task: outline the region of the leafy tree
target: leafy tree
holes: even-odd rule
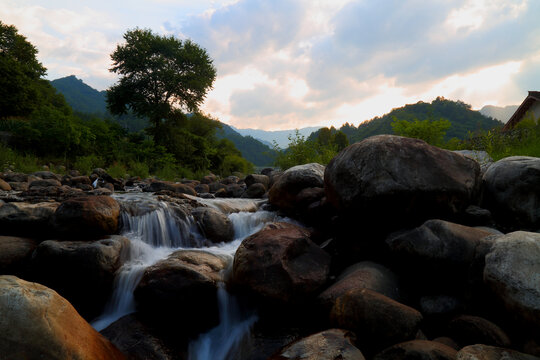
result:
[[[334,143],[336,147],[338,152],[349,146],[349,141],[346,135],[343,131],[337,131],[334,135],[333,139],[333,143]]]
[[[451,126],[449,121],[445,119],[435,120],[437,121],[425,120],[421,121],[417,119],[413,121],[399,120],[395,118],[391,125],[395,134],[407,137],[415,138],[423,140],[432,145],[441,146],[447,129]]]
[[[160,36],[147,29],[135,29],[126,32],[124,36],[126,43],[118,46],[111,56],[113,65],[110,71],[122,76],[117,84],[108,89],[107,94],[108,109],[114,114],[125,114],[131,109],[136,116],[149,118],[155,140],[159,144],[165,145],[161,129],[164,122],[178,107],[190,111],[196,111],[211,87],[216,77],[216,71],[209,56],[205,50],[189,40],[182,41],[172,36]]]
[[[0,118],[5,118],[11,116],[25,116],[30,114],[35,108],[35,100],[38,96],[39,88],[39,79],[47,72],[44,66],[36,59],[37,49],[23,36],[19,34],[14,26],[6,25],[0,21]]]
[[[289,136],[289,145],[287,149],[283,150],[279,150],[277,143],[274,143],[274,149],[278,154],[274,164],[284,170],[294,166],[308,163],[317,162],[322,164],[326,164],[337,154],[336,147],[331,143],[324,145],[317,141],[307,140],[296,129],[295,136]]]

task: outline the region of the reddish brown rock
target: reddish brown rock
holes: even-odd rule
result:
[[[449,333],[453,339],[457,340],[462,347],[467,345],[480,344],[502,347],[510,347],[510,339],[500,327],[488,320],[477,316],[461,315],[452,320],[449,325]]]
[[[504,348],[496,347],[480,344],[472,345],[463,348],[457,353],[456,360],[540,360],[540,358],[538,357],[526,354],[513,350]]]
[[[412,360],[416,359],[427,360],[455,360],[457,352],[455,349],[438,342],[422,340],[415,340],[397,344],[386,349],[374,357],[374,360]]]
[[[14,237],[6,236],[0,236],[0,274],[7,274],[20,276],[27,273],[32,253],[37,245],[37,241],[27,238]]]

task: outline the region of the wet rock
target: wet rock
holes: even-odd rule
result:
[[[540,358],[538,357],[522,353],[514,350],[480,344],[472,345],[463,348],[458,352],[456,356],[456,360],[525,360],[540,360]]]
[[[454,339],[462,346],[477,344],[482,344],[503,347],[510,347],[510,339],[500,327],[486,319],[476,316],[462,315],[452,320],[449,325],[449,334]]]
[[[337,298],[330,312],[330,321],[334,326],[354,331],[358,337],[359,349],[380,350],[395,343],[414,339],[419,329],[422,316],[417,310],[400,303],[372,290],[363,288],[352,290]]]
[[[304,189],[317,187],[322,188],[323,186],[324,166],[316,163],[310,163],[312,164],[299,165],[286,170],[272,186],[269,191],[269,203],[286,212],[293,213],[297,212],[297,195]]]
[[[351,338],[355,338],[350,332],[339,329],[330,329],[296,341],[284,348],[275,355],[267,360],[363,360],[365,359],[361,351],[353,345]]]
[[[5,275],[3,274],[15,275],[19,277],[25,276],[27,274],[30,263],[30,259],[34,250],[38,244],[34,239],[6,236],[0,236],[0,274]]]
[[[311,296],[325,284],[329,272],[330,256],[310,240],[310,232],[303,228],[287,223],[269,223],[262,230],[245,239],[236,252],[233,268],[233,279],[235,283],[248,288],[260,296],[282,302],[296,302]]]
[[[210,192],[214,193],[220,190],[221,189],[226,189],[226,186],[218,182],[213,182],[209,184],[209,188]]]
[[[99,315],[111,295],[116,271],[120,268],[125,260],[125,253],[129,248],[129,240],[121,236],[111,236],[104,239],[89,242],[83,241],[62,241],[48,240],[41,243],[35,250],[32,261],[33,276],[41,283],[55,290],[72,303],[81,314],[89,320]]]
[[[195,218],[201,232],[205,237],[213,242],[219,243],[220,242],[228,242],[233,240],[234,236],[234,229],[232,224],[228,217],[223,213],[211,208],[206,208],[200,207],[192,210],[192,214]]]
[[[251,174],[247,176],[246,176],[245,180],[244,180],[248,188],[252,185],[257,183],[262,184],[265,188],[266,191],[269,188],[270,180],[268,176],[261,174]]]
[[[3,174],[3,178],[6,182],[10,183],[12,182],[23,183],[27,183],[28,181],[28,176],[27,174],[11,172],[9,172]]]
[[[60,296],[54,291],[42,285],[25,281],[12,276],[0,276],[0,334],[0,354],[7,359],[94,359],[98,360],[115,359],[125,359],[124,355],[113,345],[92,328],[77,312],[70,303]]]
[[[414,340],[412,341],[404,342],[390,347],[375,356],[373,360],[411,360],[415,359],[428,360],[454,360],[458,351],[439,342],[420,340]]]
[[[228,185],[237,184],[239,181],[240,180],[238,176],[234,176],[232,175],[225,178],[223,179],[219,182],[225,185]]]
[[[199,184],[195,186],[194,189],[198,194],[203,193],[208,193],[210,192],[210,188],[209,185],[205,184]]]
[[[51,179],[59,181],[61,180],[60,176],[50,171],[40,171],[32,173],[32,175],[38,177],[42,179]]]
[[[210,174],[205,176],[201,179],[201,183],[204,184],[210,184],[217,181],[217,176],[213,174]]]
[[[227,185],[226,188],[227,197],[236,198],[240,198],[244,192],[245,191],[245,187],[241,185],[237,184],[229,184],[231,185]]]
[[[355,264],[345,269],[342,273],[331,286],[319,295],[319,300],[326,308],[331,308],[337,299],[350,290],[366,288],[370,289],[389,297],[397,301],[399,297],[398,283],[395,275],[389,270],[382,265],[367,261]]]
[[[0,179],[0,190],[5,191],[10,191],[12,190],[11,186],[7,182],[2,179]]]
[[[422,140],[389,135],[377,135],[349,146],[332,159],[325,170],[325,189],[328,201],[344,215],[354,217],[355,221],[362,218],[362,223],[373,228],[394,229],[409,227],[431,218],[450,218],[460,213],[476,201],[479,186],[480,168],[477,162],[458,154],[429,145]]]
[[[184,184],[180,184],[164,181],[152,181],[147,187],[142,190],[148,192],[157,192],[165,190],[177,193],[189,194],[190,195],[197,196],[195,189],[189,186]]]
[[[35,180],[29,183],[29,189],[38,188],[55,187],[59,187],[63,185],[58,180],[54,179],[42,179],[38,180]]]
[[[483,206],[491,211],[494,216],[496,221],[511,229],[526,229],[535,230],[540,229],[540,158],[530,157],[515,156],[502,159],[491,165],[483,177]]]
[[[447,315],[455,314],[459,310],[461,303],[459,299],[453,296],[445,295],[434,295],[430,296],[422,296],[420,299],[420,309],[423,315],[428,316],[440,318]]]
[[[146,326],[137,319],[135,315],[131,314],[123,317],[113,323],[105,329],[101,331],[101,334],[110,341],[131,360],[170,360],[174,359],[170,351],[161,340],[154,336]]]
[[[59,203],[52,202],[48,202],[32,204],[24,202],[13,202],[7,203],[0,207],[0,234],[5,235],[11,234],[21,236],[34,236],[41,238],[50,235],[51,231],[49,223],[53,215],[59,206]]]
[[[518,318],[533,325],[540,333],[540,282],[537,277],[540,272],[540,234],[518,231],[499,237],[494,243],[485,258],[484,281],[511,313]]]
[[[120,207],[116,200],[108,196],[99,195],[97,196],[82,196],[64,201],[57,209],[52,220],[55,228],[60,234],[73,238],[78,237],[82,239],[99,237],[104,235],[115,234],[118,232],[119,223]]]
[[[266,191],[266,189],[264,185],[260,183],[254,183],[248,187],[241,197],[244,198],[253,198],[251,199],[261,198],[265,195]]]
[[[142,316],[149,321],[165,328],[169,327],[191,333],[197,333],[217,325],[218,319],[217,289],[222,277],[222,272],[228,263],[222,258],[212,254],[201,251],[189,250],[179,250],[170,255],[167,259],[162,260],[146,269],[140,282],[135,291],[135,298]],[[178,329],[178,322],[182,323],[182,329]]]
[[[458,351],[462,348],[451,338],[447,337],[440,337],[433,339],[434,342],[438,342],[442,344],[450,347],[456,350],[457,351]]]

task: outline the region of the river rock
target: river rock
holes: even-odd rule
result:
[[[187,250],[179,250],[170,255],[167,259],[162,260],[146,269],[142,278],[135,291],[135,297],[139,310],[145,318],[164,327],[178,327],[179,321],[182,325],[182,331],[197,333],[216,325],[218,321],[217,289],[219,284],[223,279],[221,273],[227,265],[227,261],[220,257],[203,251]]]
[[[270,223],[258,232],[243,240],[236,253],[233,268],[233,279],[236,284],[242,285],[250,289],[260,296],[282,302],[293,302],[300,301],[312,295],[325,284],[329,272],[330,256],[310,240],[310,232],[303,228],[287,223]]]
[[[28,189],[28,183],[26,182],[10,182],[8,183],[13,191],[27,191]]]
[[[204,193],[208,193],[210,192],[210,188],[209,185],[205,184],[199,184],[195,186],[194,189],[197,193],[197,194]]]
[[[300,165],[290,168],[283,173],[270,189],[268,194],[269,198],[269,203],[275,206],[279,209],[286,212],[297,212],[297,196],[303,189],[317,187],[322,188],[323,186],[324,166],[317,163],[309,163],[311,164]]]
[[[217,181],[217,176],[213,174],[210,174],[205,176],[201,179],[201,183],[204,184],[210,184]]]
[[[148,192],[156,192],[165,190],[170,191],[174,193],[180,193],[187,194],[195,196],[197,195],[195,190],[193,187],[183,184],[174,183],[166,181],[152,181],[147,187],[142,190]]]
[[[13,172],[3,173],[3,178],[6,182],[11,183],[9,182],[27,183],[28,181],[28,174],[18,173]]]
[[[2,179],[0,179],[0,190],[5,191],[10,191],[12,190],[11,186],[7,182]]]
[[[480,344],[477,344],[464,347],[457,353],[456,360],[540,360],[540,358],[538,357],[522,353],[514,350]]]
[[[222,189],[225,190],[226,188],[227,187],[223,184],[220,184],[222,183],[216,181],[209,184],[209,189],[211,193],[215,193],[220,190]]]
[[[522,320],[535,326],[536,331],[540,332],[540,234],[518,231],[499,237],[494,243],[485,258],[484,281],[512,314]]]
[[[270,183],[270,179],[267,175],[259,174],[251,174],[247,176],[246,176],[245,180],[244,180],[248,188],[252,185],[258,183],[264,185],[265,189],[268,189]]]
[[[55,202],[45,202],[33,204],[22,202],[11,202],[0,206],[0,234],[5,235],[11,234],[21,236],[34,236],[41,238],[50,235],[51,231],[50,226],[50,221],[60,204]]]
[[[32,253],[38,244],[34,239],[6,236],[0,236],[0,274],[2,275],[6,274],[15,275],[20,277],[25,276],[28,270]]]
[[[53,220],[53,224],[56,230],[61,234],[72,238],[77,237],[86,238],[99,237],[104,235],[115,234],[118,232],[119,225],[120,207],[116,200],[108,196],[99,195],[97,196],[83,196],[66,200],[59,206],[54,215]]]
[[[131,360],[170,360],[174,359],[170,351],[159,338],[155,337],[145,325],[138,320],[134,314],[123,317],[113,323],[105,329],[101,331],[101,334],[115,345],[119,349]]]
[[[421,140],[390,135],[378,135],[354,144],[346,148],[330,161],[324,175],[325,189],[328,201],[345,216],[354,217],[355,222],[361,219],[362,223],[373,228],[396,229],[416,224],[431,218],[448,218],[459,214],[475,201],[479,188],[480,168],[477,162],[458,154],[432,146]]]
[[[231,175],[221,180],[220,179],[220,183],[225,184],[223,185],[228,185],[237,184],[239,181],[240,180],[238,176]]]
[[[489,154],[485,151],[471,150],[456,150],[454,152],[470,158],[476,160],[479,164],[480,165],[482,174],[484,174],[494,161],[493,160]]]
[[[130,241],[122,236],[111,236],[104,239],[89,242],[85,241],[62,241],[48,240],[41,243],[36,249],[33,255],[32,266],[35,278],[41,283],[55,290],[72,303],[85,318],[90,319],[100,314],[112,291],[116,271],[120,268],[125,260],[125,254],[129,249]]]
[[[253,198],[251,199],[261,198],[265,195],[266,191],[266,187],[263,184],[259,183],[252,183],[254,184],[250,185],[242,195],[242,198]]]
[[[25,281],[12,276],[0,276],[0,334],[0,354],[7,359],[81,359],[94,360],[125,359],[124,355],[113,345],[92,328],[77,312],[70,303],[60,296],[54,291],[42,285]]]
[[[226,193],[227,197],[236,198],[240,198],[244,192],[246,187],[239,184],[228,184],[230,185],[226,185]]]
[[[234,237],[234,229],[232,223],[226,215],[221,212],[211,208],[200,207],[192,210],[192,214],[195,218],[202,234],[208,239],[215,243],[232,241]]]
[[[351,290],[336,299],[330,313],[330,321],[334,326],[354,331],[357,335],[360,349],[380,350],[386,347],[400,342],[414,339],[419,329],[422,317],[419,311],[393,300],[388,297],[369,289],[364,288]]]
[[[56,179],[54,179],[50,178],[52,179],[43,179],[35,180],[29,183],[29,190],[35,188],[36,188],[59,187],[63,185]]]
[[[522,229],[526,229],[535,230],[540,229],[540,158],[532,157],[515,156],[502,159],[493,164],[483,176],[483,206],[491,211],[495,218],[495,220],[509,228],[517,230]]]
[[[482,344],[503,347],[510,347],[510,339],[500,327],[488,320],[477,316],[461,315],[452,320],[449,324],[449,334],[454,339],[462,346],[477,344]]]
[[[395,275],[389,270],[382,265],[367,261],[352,265],[344,270],[341,274],[331,286],[319,295],[319,301],[327,308],[331,308],[337,299],[342,296],[347,292],[354,289],[368,288],[391,298],[397,301],[399,297],[398,283]]]
[[[276,354],[267,360],[363,360],[365,359],[361,351],[352,344],[351,337],[354,339],[354,335],[345,330],[337,329],[329,329],[296,341],[284,348]]]
[[[420,340],[414,340],[406,342],[400,343],[390,347],[377,354],[373,359],[376,360],[411,360],[415,359],[428,360],[455,360],[457,352],[456,350],[439,342]]]
[[[38,177],[42,179],[53,179],[59,181],[61,180],[60,176],[50,171],[40,171],[32,173],[32,175]]]

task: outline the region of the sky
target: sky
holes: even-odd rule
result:
[[[278,130],[317,126],[340,126],[347,121],[355,125],[404,105],[422,101],[429,102],[438,96],[466,102],[476,109],[489,105],[502,106],[520,104],[530,90],[540,90],[540,0],[196,0],[69,0],[0,0],[0,21],[15,26],[39,51],[38,58],[48,70],[47,78],[51,80],[73,74],[97,90],[104,90],[118,80],[108,69],[112,66],[110,56],[128,29],[147,28],[158,34],[192,40],[206,49],[217,67],[217,78],[201,109],[224,122],[239,128]]]

